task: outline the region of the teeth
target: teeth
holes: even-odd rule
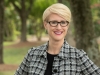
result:
[[[54,33],[60,35],[62,32],[56,32]]]

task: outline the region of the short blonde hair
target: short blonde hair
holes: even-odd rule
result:
[[[54,13],[60,16],[69,22],[71,21],[71,12],[69,8],[65,5],[61,3],[57,3],[53,4],[46,9],[43,14],[43,21],[47,20],[48,16],[53,13]]]

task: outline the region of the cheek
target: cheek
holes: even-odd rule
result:
[[[64,34],[65,36],[68,32],[68,28],[65,28],[64,30]]]
[[[69,28],[67,28],[66,30],[67,32]]]
[[[66,29],[67,32],[69,28],[69,25]]]
[[[45,28],[47,31],[48,32],[52,31],[51,30],[49,26],[45,26]]]
[[[48,34],[52,34],[55,29],[56,28],[48,27],[47,30]]]
[[[49,32],[53,31],[52,30],[52,28],[48,27],[47,30]]]
[[[64,28],[65,32],[69,31],[68,30],[68,26],[67,28]]]

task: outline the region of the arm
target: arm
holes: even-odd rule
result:
[[[86,53],[87,52],[85,52],[82,50],[81,50],[79,55],[81,64],[80,63],[81,66],[82,74],[87,75],[100,75],[100,68],[97,67],[89,58]]]

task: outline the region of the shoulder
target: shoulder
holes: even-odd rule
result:
[[[28,54],[31,55],[39,55],[40,53],[45,51],[47,47],[46,42],[45,44],[35,47],[33,47],[28,50]]]
[[[86,55],[87,55],[85,51],[82,49],[78,49],[74,47],[70,46],[69,47],[69,52],[71,53],[75,53],[77,57],[81,58],[82,57]]]
[[[77,48],[72,46],[67,43],[67,41],[65,41],[63,47],[62,51],[64,51],[65,54],[68,54],[69,57],[79,58],[85,55],[87,53],[82,49],[77,49]],[[63,49],[64,49],[65,50],[63,50]],[[67,58],[67,55],[66,56]]]
[[[84,62],[84,64],[88,61],[92,64],[94,63],[92,62],[91,61],[86,52],[82,49],[78,49],[74,47],[72,47],[70,48],[69,57],[70,57],[76,60],[76,58],[78,62],[81,66]]]
[[[72,54],[71,53],[72,57],[74,54],[76,59],[77,57],[77,61],[78,60],[80,64],[85,63],[88,61],[92,64],[94,63],[92,62],[91,61],[87,54],[83,49],[79,49],[72,47],[70,50]],[[73,52],[74,52],[74,53],[73,54]]]

